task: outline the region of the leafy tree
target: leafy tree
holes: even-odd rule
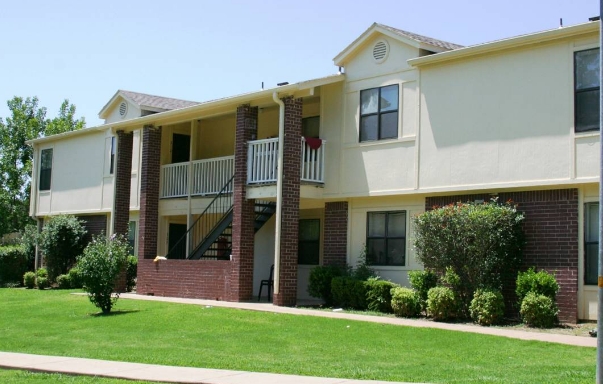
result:
[[[0,118],[0,236],[6,233],[21,231],[30,221],[28,216],[30,195],[30,186],[33,158],[33,148],[25,142],[33,139],[83,128],[85,124],[84,119],[75,119],[76,107],[66,100],[62,103],[58,116],[52,119],[46,119],[46,108],[39,106],[38,97],[29,98],[15,97],[7,102],[11,115],[5,119]]]
[[[54,281],[59,275],[67,273],[71,267],[75,265],[77,257],[81,255],[86,245],[86,241],[85,237],[87,233],[86,229],[82,226],[82,222],[73,216],[65,215],[59,215],[51,218],[45,225],[42,231],[39,241],[40,247],[43,252],[49,275],[50,281]]]

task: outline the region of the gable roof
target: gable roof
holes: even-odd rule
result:
[[[436,53],[463,48],[463,46],[445,41],[394,28],[383,24],[373,23],[369,28],[334,58],[335,65],[340,66],[344,66],[347,59],[355,53],[362,45],[366,41],[378,33],[388,36],[405,44],[413,46],[420,49],[425,49]]]
[[[99,113],[99,118],[106,118],[109,111],[117,102],[120,97],[136,105],[143,110],[149,110],[159,112],[189,107],[200,103],[198,102],[178,99],[159,96],[136,92],[123,90],[118,90],[105,106],[103,107]]]

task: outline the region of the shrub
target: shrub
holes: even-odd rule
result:
[[[120,295],[117,294],[112,295],[117,277],[125,266],[127,257],[129,253],[129,245],[127,239],[121,235],[113,235],[109,241],[102,235],[95,238],[85,249],[83,255],[78,258],[78,264],[77,264],[84,289],[88,294],[89,299],[93,304],[101,309],[103,313],[109,313]]]
[[[528,326],[540,328],[549,328],[555,325],[557,322],[558,309],[553,299],[545,295],[529,292],[524,298],[521,304],[520,314],[523,322]]]
[[[426,308],[427,295],[429,290],[437,285],[437,275],[433,271],[427,270],[422,271],[410,271],[409,274],[410,283],[412,287],[416,292],[420,300],[422,311]]]
[[[358,280],[365,281],[372,277],[375,277],[376,275],[375,271],[368,265],[366,257],[367,251],[365,247],[360,255],[359,255],[356,267],[351,270],[350,275]]]
[[[392,299],[391,292],[392,288],[400,287],[399,285],[385,280],[381,280],[377,278],[371,278],[366,281],[366,293],[367,307],[369,310],[387,313],[392,313],[391,301]]]
[[[481,325],[491,325],[499,323],[502,319],[504,315],[504,299],[500,291],[492,290],[486,290],[478,289],[475,293],[470,306],[470,314],[473,321]]]
[[[27,272],[26,272],[23,277],[23,283],[25,287],[29,289],[33,289],[35,287],[36,277],[35,273],[31,271]]]
[[[68,276],[69,274],[69,283],[71,284],[71,288],[82,288],[82,278],[80,275],[80,270],[76,267],[72,267],[67,274]]]
[[[458,306],[456,298],[452,289],[445,287],[434,287],[428,291],[427,312],[434,320],[439,321],[447,320],[456,317],[458,310]]]
[[[68,274],[61,274],[63,275],[59,275],[56,279],[57,284],[59,289],[69,289],[71,288],[71,284],[70,277]]]
[[[39,236],[37,228],[35,225],[28,224],[25,227],[23,232],[21,236],[21,243],[24,248],[27,259],[28,265],[28,269],[31,270],[35,269],[35,256],[36,246],[38,243],[38,238]]]
[[[391,302],[391,306],[395,315],[402,317],[417,317],[420,313],[422,308],[421,299],[419,293],[411,289],[402,287],[396,287],[391,290],[391,294],[392,298]]]
[[[48,272],[46,268],[41,268],[37,269],[35,273],[36,273],[36,277],[48,277]]]
[[[528,293],[531,292],[549,297],[554,301],[559,288],[559,286],[556,280],[555,276],[543,270],[536,273],[533,267],[526,271],[518,273],[516,284],[516,292],[519,302],[521,303]]]
[[[42,290],[46,288],[50,287],[50,282],[48,278],[43,276],[37,276],[36,280],[36,284],[38,289]]]
[[[338,266],[328,265],[330,266],[318,266],[312,269],[309,276],[308,291],[311,297],[319,298],[325,301],[325,304],[330,305],[332,304],[332,293],[331,282],[334,277],[346,275],[346,269]]]
[[[11,245],[0,247],[0,285],[12,284],[16,283],[20,285],[24,274],[28,269],[27,255],[26,255],[24,247],[20,245]]]
[[[348,276],[337,276],[332,279],[332,285],[331,283],[333,305],[360,310],[364,310],[367,308],[366,303],[366,291],[365,282]]]
[[[127,257],[126,276],[126,291],[131,292],[136,285],[137,271],[137,266],[138,258],[135,256],[131,255]]]
[[[82,222],[73,216],[65,215],[60,215],[51,218],[44,227],[40,236],[40,247],[44,254],[44,258],[49,274],[50,281],[54,281],[58,275],[67,273],[69,269],[75,265],[76,259],[82,252],[84,248],[86,231],[82,226]]]
[[[499,289],[503,289],[503,282],[513,278],[522,261],[522,252],[525,242],[522,230],[523,215],[510,203],[500,204],[495,200],[485,203],[458,203],[431,210],[416,216],[412,219],[415,231],[414,242],[417,258],[425,267],[443,276],[448,268],[458,275],[460,284],[454,289],[460,301],[463,313],[468,313],[468,308],[474,292],[479,288],[489,287]]]

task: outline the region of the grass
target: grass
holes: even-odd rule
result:
[[[0,350],[6,351],[91,358],[157,364],[374,380],[455,383],[485,382],[491,383],[591,383],[595,377],[596,349],[441,330],[405,327],[343,320],[167,303],[123,300],[118,302],[116,314],[98,317],[96,308],[83,296],[70,295],[64,291],[45,291],[18,289],[0,289],[0,336]]]
[[[0,382],[4,384],[51,384],[55,383],[60,384],[70,383],[103,384],[132,384],[133,382],[129,380],[122,380],[83,376],[73,376],[62,374],[37,373],[19,370],[4,370],[0,369]],[[137,381],[136,384],[151,383],[144,381]]]

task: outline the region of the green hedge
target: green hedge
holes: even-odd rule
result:
[[[0,285],[12,284],[16,283],[21,285],[23,276],[28,269],[28,258],[24,247],[20,245],[12,245],[0,247]]]
[[[373,311],[377,311],[387,313],[394,313],[391,305],[392,297],[391,292],[393,288],[399,287],[399,285],[387,280],[380,280],[376,278],[370,278],[365,282],[366,288],[367,308]]]
[[[366,282],[349,276],[339,276],[333,278],[331,284],[333,304],[345,308],[350,308],[360,310],[364,310],[367,308],[366,295]]]

